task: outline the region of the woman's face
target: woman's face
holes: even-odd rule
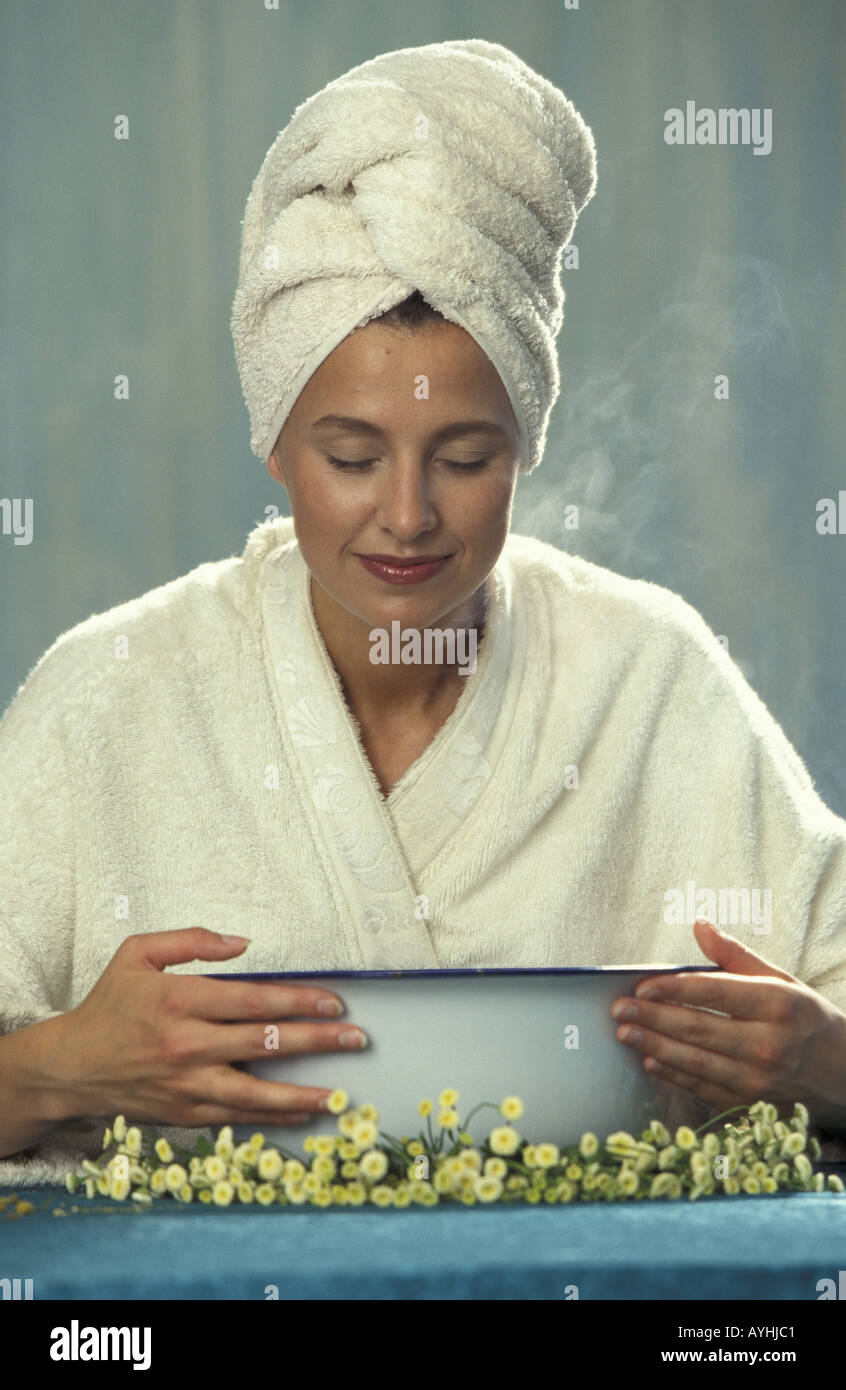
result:
[[[469,603],[495,565],[507,537],[520,456],[518,430],[508,396],[493,365],[469,334],[454,324],[439,320],[417,329],[394,329],[373,321],[349,335],[319,367],[300,394],[267,464],[271,474],[287,488],[299,547],[312,575],[312,594],[316,615],[349,631],[349,614],[369,630],[397,619],[410,628],[460,623],[475,606]],[[439,563],[420,570],[385,571],[362,562],[361,556],[400,561],[436,557]]]

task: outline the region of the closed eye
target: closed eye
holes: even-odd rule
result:
[[[357,460],[345,460],[327,454],[328,459],[332,466],[339,469],[364,470],[377,460],[373,459]],[[462,462],[445,459],[441,461],[457,471],[472,471],[481,469],[488,461],[488,456],[481,459],[467,462]]]

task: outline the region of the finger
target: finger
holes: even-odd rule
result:
[[[120,953],[137,965],[161,971],[168,966],[199,960],[212,961],[228,959],[242,952],[249,943],[249,939],[241,936],[223,935],[198,926],[169,931],[134,934],[126,938],[119,948]]]
[[[185,1000],[186,1013],[193,1017],[222,1021],[262,1020],[266,1022],[293,1016],[336,1017],[344,1012],[344,1002],[331,990],[316,987],[272,982],[263,983],[235,980],[215,980],[205,976],[181,976],[179,980],[180,994]],[[327,1002],[333,1006],[332,1012],[321,1006]]]
[[[324,1022],[320,1023],[283,1023],[279,1025],[231,1024],[227,1026],[191,1023],[191,1050],[187,1065],[203,1065],[227,1062],[267,1061],[274,1058],[339,1051],[359,1051],[367,1044],[367,1035],[361,1029],[346,1022],[342,1024]]]
[[[764,958],[737,939],[718,930],[715,925],[704,919],[698,919],[694,924],[694,933],[701,950],[708,958],[728,972],[743,975],[759,975],[775,977],[796,983],[795,978]]]
[[[631,1025],[641,1030],[647,1029],[675,1040],[734,1058],[764,1064],[772,1061],[778,1049],[779,1031],[774,1023],[743,1020],[672,1003],[655,1003],[639,999],[616,1001],[610,1013],[622,1026]]]
[[[671,1067],[727,1089],[763,1096],[772,1084],[772,1077],[767,1075],[764,1068],[757,1068],[749,1062],[666,1038],[657,1032],[627,1024],[618,1031],[618,1041]]]
[[[796,1005],[784,979],[758,976],[751,980],[748,976],[717,973],[682,974],[654,976],[639,983],[635,990],[635,1005],[642,1000],[664,1001],[718,1011],[734,1018],[775,1023],[787,1022]]]
[[[250,1073],[227,1066],[216,1066],[196,1073],[191,1077],[188,1099],[192,1105],[214,1105],[226,1107],[230,1112],[242,1112],[249,1116],[261,1113],[278,1121],[287,1113],[314,1112],[325,1113],[332,1089],[260,1079]]]
[[[749,1103],[735,1092],[701,1077],[690,1074],[648,1056],[644,1061],[644,1069],[657,1080],[677,1086],[692,1093],[721,1113],[740,1105]]]

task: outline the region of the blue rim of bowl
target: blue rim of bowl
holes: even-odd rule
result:
[[[660,974],[719,971],[721,967],[714,965],[635,965],[588,967],[487,967],[448,969],[378,970],[371,971],[339,970],[239,973],[216,973],[205,976],[214,979],[235,979],[245,981],[295,979],[301,980],[331,978],[369,979],[380,978],[441,978],[453,976],[506,975],[540,975],[547,976],[570,975]]]

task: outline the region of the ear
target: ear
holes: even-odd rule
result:
[[[267,463],[267,468],[271,477],[284,486],[285,486],[285,481],[280,468],[276,455],[274,447],[269,456]]]

